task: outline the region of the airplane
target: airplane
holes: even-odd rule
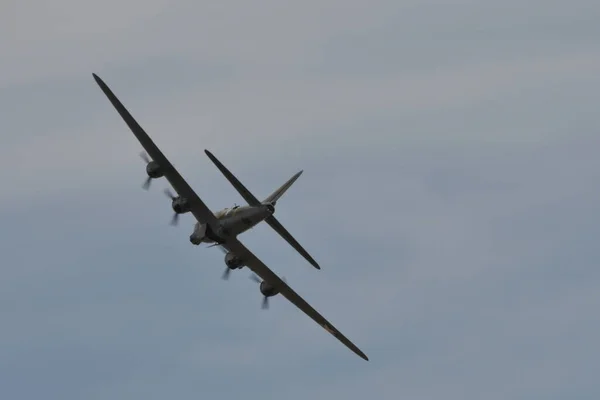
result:
[[[227,252],[225,259],[227,268],[232,270],[247,267],[255,274],[262,279],[259,286],[260,293],[266,298],[280,294],[311,318],[324,329],[361,358],[368,361],[368,357],[356,346],[271,270],[238,239],[237,225],[232,223],[233,219],[220,217],[211,211],[184,179],[115,95],[99,76],[93,73],[96,82],[154,162],[153,176],[164,176],[179,196],[173,198],[173,209],[177,214],[184,210],[191,212],[197,221],[193,234],[195,242],[209,240],[218,245]],[[292,177],[288,182],[266,199],[266,203],[258,205],[250,194],[242,189],[241,183],[236,182],[235,186],[251,205],[245,209],[243,215],[254,221],[265,215],[272,216],[273,212],[275,197],[279,198],[287,188],[286,184],[296,179]],[[231,182],[238,181],[218,162],[207,150],[206,153]]]

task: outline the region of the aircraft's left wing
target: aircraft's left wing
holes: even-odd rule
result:
[[[94,79],[112,104],[132,131],[151,158],[158,163],[166,178],[179,195],[187,199],[190,203],[191,212],[201,224],[208,223],[215,226],[218,222],[216,217],[183,178],[132,116],[120,101],[102,80],[95,74],[93,74]]]
[[[282,280],[236,238],[230,238],[222,246],[233,252],[238,257],[244,260],[249,268],[265,281],[279,289],[279,293],[289,300],[293,304],[307,315],[356,354],[368,362],[368,357],[355,345],[330,323]]]

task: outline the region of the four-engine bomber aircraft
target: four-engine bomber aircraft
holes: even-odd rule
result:
[[[147,188],[151,178],[165,177],[177,193],[177,197],[168,193],[172,199],[172,207],[176,215],[190,211],[198,221],[189,240],[194,244],[209,243],[220,246],[226,253],[225,260],[228,270],[240,269],[246,266],[262,279],[259,288],[265,298],[281,294],[365,361],[369,359],[365,354],[304,300],[238,240],[238,235],[264,220],[284,238],[314,266],[320,268],[316,263],[273,216],[275,203],[300,175],[302,170],[294,176],[262,202],[256,199],[210,152],[204,151],[249,204],[249,206],[232,208],[213,213],[198,196],[164,155],[110,89],[97,75],[93,74],[95,80],[109,100],[135,135],[152,160],[146,159],[148,163],[146,169],[149,179],[143,186]]]

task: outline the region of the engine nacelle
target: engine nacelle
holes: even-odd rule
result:
[[[146,166],[146,171],[148,176],[152,178],[159,178],[164,176],[164,172],[161,169],[157,162],[153,161],[150,161]]]
[[[271,297],[277,295],[279,292],[279,290],[265,281],[260,282],[260,292],[266,297]]]
[[[228,252],[225,256],[225,263],[229,269],[238,269],[244,266],[244,262],[233,254],[234,253]]]
[[[206,224],[202,224],[196,223],[193,233],[190,236],[190,242],[195,245],[199,245],[200,243],[211,240],[207,238],[207,226]]]
[[[178,214],[181,214],[186,213],[190,211],[190,207],[189,203],[186,198],[180,197],[174,197],[172,201],[172,210]]]

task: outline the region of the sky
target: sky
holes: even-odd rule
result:
[[[0,179],[0,243],[3,259],[0,278],[0,397],[8,399],[88,399],[243,398],[248,400],[326,398],[363,399],[599,399],[600,260],[600,157],[600,55],[597,1],[353,0],[262,1],[70,0],[9,0],[0,4]],[[169,226],[172,211],[163,191],[169,184],[155,179],[149,192],[141,189],[145,174],[140,145],[92,79],[93,71],[105,81],[210,208],[216,210],[245,202],[203,153],[208,148],[260,199],[301,169],[305,172],[278,203],[276,216],[323,267],[318,272],[263,223],[239,239],[370,357],[370,362],[360,359],[280,296],[272,297],[269,311],[260,310],[261,296],[247,269],[232,272],[229,281],[220,280],[225,267],[221,251],[189,245],[193,216],[183,215],[177,227]]]

